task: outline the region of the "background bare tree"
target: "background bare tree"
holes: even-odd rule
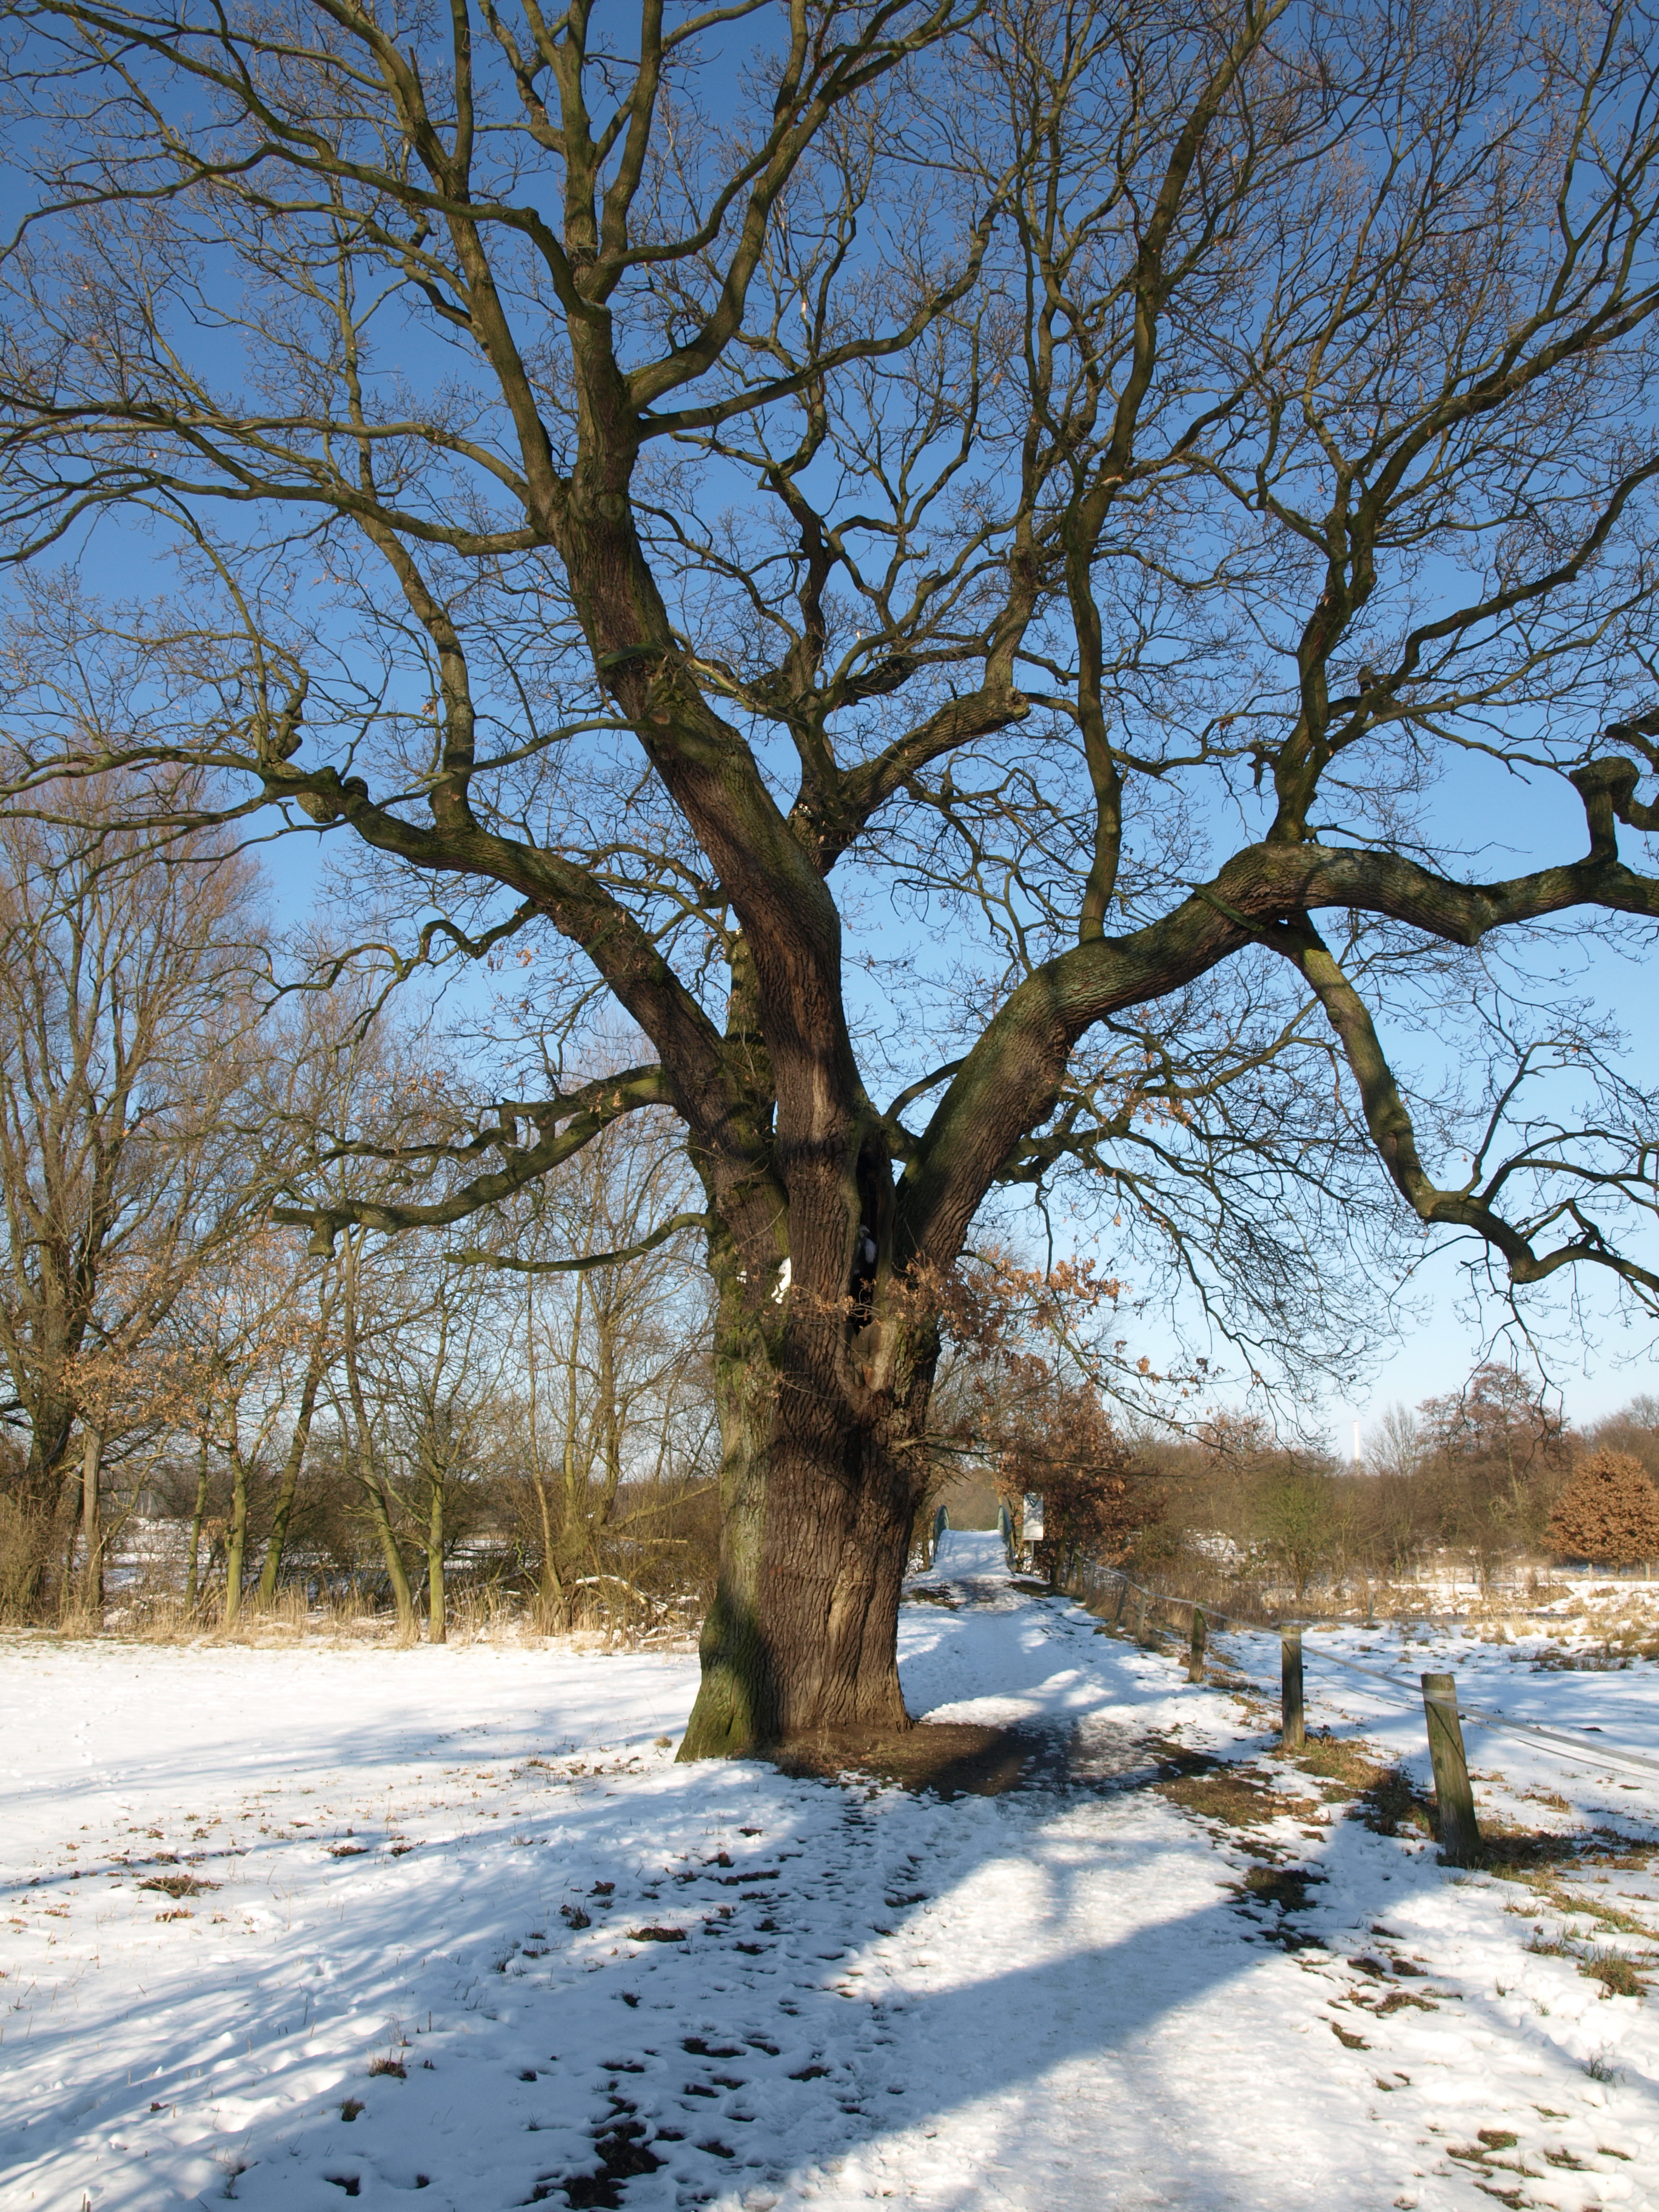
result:
[[[601,1556],[618,1540],[638,1557],[685,1540],[666,1521],[689,1486],[713,1477],[719,1450],[710,1437],[706,1277],[696,1263],[690,1225],[659,1238],[661,1225],[697,1211],[684,1152],[665,1117],[641,1115],[611,1126],[538,1191],[533,1228],[508,1227],[519,1266],[526,1271],[526,1323],[528,1392],[524,1456],[539,1547],[542,1606],[550,1625],[568,1625],[580,1584],[607,1571]],[[537,1261],[538,1244],[560,1256]]]
[[[94,1555],[98,1467],[120,1422],[142,1430],[176,1386],[154,1362],[171,1313],[194,1271],[258,1202],[235,1131],[234,1101],[252,1067],[253,878],[214,831],[196,832],[163,846],[109,819],[107,784],[79,787],[59,822],[0,818],[0,1195],[6,1235],[0,1345],[11,1388],[7,1415],[27,1433],[27,1461],[9,1486],[36,1555],[36,1578],[63,1550],[64,1513],[81,1488]]]
[[[228,1477],[228,1510],[223,1521],[223,1625],[230,1629],[240,1617],[259,1534],[260,1507],[270,1492],[270,1527],[258,1589],[264,1596],[274,1591],[297,1482],[330,1351],[335,1270],[309,1260],[292,1237],[257,1218],[195,1270],[173,1316],[182,1368],[190,1379],[195,1440],[201,1452],[198,1495],[202,1499],[215,1456]]]
[[[1479,1365],[1461,1391],[1429,1399],[1419,1407],[1426,1454],[1419,1480],[1430,1482],[1437,1491],[1442,1539],[1469,1549],[1484,1580],[1502,1557],[1540,1544],[1553,1492],[1569,1461],[1565,1420],[1538,1385],[1499,1362]]]
[[[377,1332],[370,1390],[379,1407],[386,1469],[383,1486],[424,1554],[424,1589],[428,1640],[437,1644],[447,1640],[446,1568],[450,1552],[469,1525],[464,1501],[478,1493],[480,1476],[495,1472],[491,1413],[502,1399],[504,1301],[497,1285],[481,1285],[474,1273],[434,1256],[425,1267],[411,1268],[405,1254],[397,1275],[402,1310]]]

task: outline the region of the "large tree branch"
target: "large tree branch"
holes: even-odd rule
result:
[[[447,1225],[520,1192],[586,1146],[616,1120],[641,1109],[672,1103],[672,1093],[661,1068],[651,1066],[601,1078],[564,1097],[520,1109],[541,1132],[535,1145],[514,1148],[507,1127],[487,1133],[458,1152],[499,1144],[508,1157],[501,1169],[471,1178],[441,1200],[422,1204],[381,1200],[337,1200],[327,1204],[275,1207],[272,1218],[283,1224],[311,1228],[313,1252],[331,1255],[337,1235],[356,1224],[391,1233]],[[427,1159],[441,1147],[380,1147],[364,1146],[333,1147],[326,1157],[367,1156],[384,1160]]]
[[[1072,1048],[1091,1024],[1128,1007],[1162,997],[1194,980],[1288,916],[1327,907],[1388,917],[1446,943],[1473,946],[1492,931],[1583,906],[1659,918],[1659,879],[1638,875],[1609,854],[1487,884],[1459,884],[1395,853],[1264,843],[1248,848],[1166,916],[1133,933],[1083,944],[1037,967],[1015,989],[974,1046],[940,1103],[907,1171],[902,1203],[904,1250],[945,1265],[954,1256],[975,1209],[1018,1144],[1054,1111]]]
[[[1263,937],[1292,963],[1323,1007],[1358,1085],[1368,1128],[1394,1185],[1425,1224],[1471,1229],[1502,1256],[1514,1285],[1539,1284],[1564,1267],[1583,1261],[1602,1267],[1651,1298],[1659,1297],[1659,1275],[1609,1246],[1601,1231],[1574,1208],[1567,1209],[1579,1223],[1579,1232],[1550,1251],[1537,1252],[1530,1237],[1491,1203],[1513,1168],[1502,1168],[1484,1192],[1473,1184],[1460,1189],[1436,1185],[1423,1164],[1412,1118],[1363,1000],[1305,915],[1273,924]],[[1586,1182],[1604,1184],[1618,1179],[1591,1176]]]
[[[295,799],[319,824],[343,820],[369,845],[440,874],[494,881],[517,891],[580,949],[659,1052],[670,1099],[700,1151],[713,1158],[751,1158],[763,1141],[756,1119],[757,1105],[740,1069],[733,1069],[719,1030],[642,925],[589,871],[560,855],[479,828],[445,831],[419,827],[371,799],[361,778],[341,779],[335,769],[306,771],[268,757],[262,770],[270,797]]]
[[[707,1212],[688,1211],[676,1213],[636,1243],[617,1250],[584,1255],[556,1261],[532,1261],[472,1246],[445,1255],[456,1263],[532,1276],[595,1271],[642,1257],[678,1234],[690,1229],[709,1229],[714,1218]]]

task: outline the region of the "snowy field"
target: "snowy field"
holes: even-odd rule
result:
[[[1659,1957],[1659,1772],[1615,1764],[1620,1751],[1659,1760],[1656,1671],[1534,1673],[1528,1645],[1426,1644],[1376,1631],[1310,1638],[1309,1709],[1328,1774],[1351,1744],[1427,1782],[1422,1721],[1406,1691],[1326,1665],[1328,1653],[1399,1676],[1449,1664],[1467,1700],[1574,1731],[1589,1756],[1470,1730],[1482,1820],[1531,1834],[1530,1881],[1452,1873],[1419,1832],[1374,1832],[1328,1779],[1271,1756],[1275,1645],[1264,1637],[1224,1639],[1237,1687],[1189,1686],[1177,1662],[1102,1633],[1081,1609],[1010,1583],[992,1538],[953,1535],[902,1616],[903,1680],[911,1710],[937,1718],[1023,1722],[1052,1747],[1035,1787],[994,1798],[792,1780],[760,1764],[673,1765],[696,1676],[690,1662],[480,1645],[436,1650],[167,1649],[15,1638],[1,1644],[0,2203],[67,2212],[235,2203],[289,2212],[423,2203],[470,2212],[519,2205],[795,2207],[1238,2208],[1659,2207],[1659,2000],[1609,1994],[1583,1964]],[[1592,1838],[1568,1864],[1538,1838]]]

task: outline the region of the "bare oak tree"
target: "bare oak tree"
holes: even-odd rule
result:
[[[362,848],[399,963],[531,956],[551,1083],[406,1156],[429,1188],[295,1205],[319,1240],[447,1226],[520,1193],[625,1115],[665,1106],[684,1125],[714,1287],[725,1540],[686,1755],[733,1752],[812,1726],[902,1723],[894,1628],[939,1341],[936,1297],[995,1190],[1091,1176],[1143,1269],[1165,1264],[1250,1351],[1343,1358],[1363,1311],[1340,1253],[1405,1223],[1468,1236],[1510,1293],[1588,1268],[1653,1310],[1654,1115],[1587,1024],[1504,981],[1503,951],[1557,915],[1653,918],[1659,889],[1619,848],[1659,825],[1650,659],[1659,111],[1653,16],[1639,5],[1475,12],[1425,1],[811,1],[622,13],[458,0],[441,16],[358,0],[197,10],[185,0],[19,0],[11,75],[40,191],[8,260],[13,301],[0,375],[11,544],[37,564],[127,518],[175,534],[168,604],[65,607],[66,668],[133,667],[117,712],[65,718],[20,699],[15,807],[50,814],[65,775],[129,769],[139,817],[158,763],[208,770],[224,812],[265,807]],[[1431,799],[1444,765],[1543,780],[1571,802],[1549,866],[1480,880],[1484,820]],[[1476,1055],[1467,1098],[1389,1062],[1379,1015],[1406,1012]],[[655,1057],[567,1085],[561,1071],[596,993],[620,1005]],[[909,981],[866,916],[892,898],[938,939]],[[857,980],[845,939],[861,927],[883,990]]]
[[[195,1268],[236,1229],[248,1195],[244,1171],[226,1175],[236,1151],[229,1103],[247,1072],[247,1038],[254,1020],[248,955],[252,876],[212,830],[195,831],[167,848],[111,821],[106,786],[79,785],[60,821],[47,823],[13,814],[0,821],[0,1205],[3,1206],[5,1279],[0,1293],[0,1347],[11,1389],[5,1414],[27,1430],[29,1455],[13,1486],[46,1570],[70,1490],[80,1488],[88,1583],[99,1580],[99,1468],[113,1431],[149,1420],[151,1403],[173,1386],[155,1361],[169,1319]]]

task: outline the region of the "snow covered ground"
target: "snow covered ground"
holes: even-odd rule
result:
[[[1589,1950],[1659,1955],[1659,1775],[1470,1730],[1483,1818],[1537,1832],[1602,1831],[1599,1848],[1567,1867],[1538,1856],[1533,1883],[1452,1873],[1419,1832],[1374,1833],[1315,1775],[1269,1756],[1273,1711],[1245,1687],[1190,1686],[1176,1660],[1103,1634],[1082,1610],[1009,1582],[992,1538],[952,1535],[902,1616],[903,1680],[912,1710],[939,1718],[1022,1722],[1054,1747],[1037,1787],[994,1798],[792,1780],[758,1763],[676,1767],[672,1753],[696,1685],[690,1661],[478,1645],[436,1650],[170,1649],[14,1638],[0,1644],[0,2204],[72,2212],[234,2201],[289,2212],[423,2203],[471,2212],[526,2203],[797,2207],[1216,2208],[1659,2207],[1659,2033],[1650,2003],[1579,1972]],[[1427,1778],[1416,1669],[1451,1664],[1466,1697],[1659,1759],[1653,1665],[1614,1674],[1532,1673],[1527,1645],[1432,1644],[1359,1630],[1310,1638],[1310,1723],[1331,1729],[1327,1768],[1356,1740]],[[1277,1647],[1242,1635],[1221,1645],[1241,1684],[1272,1680]],[[1407,1691],[1328,1666],[1322,1653],[1395,1674]]]

